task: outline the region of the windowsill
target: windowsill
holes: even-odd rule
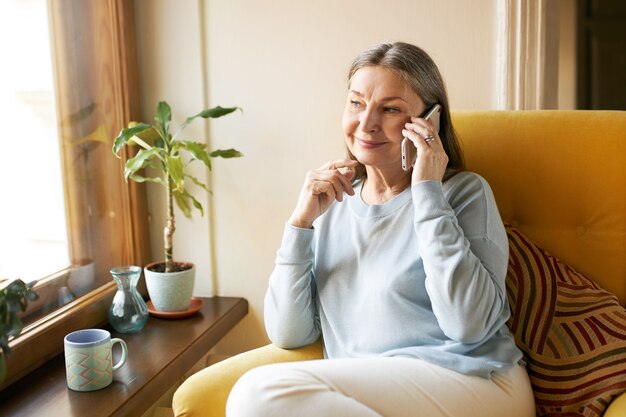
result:
[[[128,344],[128,358],[126,364],[114,374],[113,383],[107,388],[92,392],[75,392],[67,389],[63,354],[58,355],[43,366],[20,380],[0,393],[0,415],[21,415],[49,417],[60,416],[115,416],[140,415],[154,403],[248,313],[248,303],[244,298],[214,297],[204,299],[204,305],[199,314],[184,320],[166,320],[150,317],[144,329],[136,334],[119,334],[112,331],[112,336],[121,338]]]

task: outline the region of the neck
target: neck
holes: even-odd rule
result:
[[[376,168],[367,166],[366,169],[367,173],[367,177],[364,182],[361,192],[361,197],[366,204],[381,204],[404,191],[411,183],[411,172],[405,172],[401,170],[389,173]]]

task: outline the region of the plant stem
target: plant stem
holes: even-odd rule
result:
[[[165,266],[165,272],[173,272],[174,268],[173,257],[173,236],[175,229],[175,224],[173,202],[172,181],[169,175],[166,173],[165,177],[166,189],[166,200],[167,208],[166,225],[164,229]]]

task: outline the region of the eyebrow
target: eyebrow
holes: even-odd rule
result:
[[[386,97],[381,100],[382,102],[386,102],[396,100],[400,100],[404,102],[406,102],[406,100],[401,97],[397,96],[393,96],[389,97]],[[356,90],[349,90],[349,92],[350,92],[356,95],[356,96],[363,97],[363,94]]]

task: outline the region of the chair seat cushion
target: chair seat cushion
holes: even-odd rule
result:
[[[615,295],[599,287],[589,278],[577,272],[543,250],[512,226],[506,225],[510,250],[507,289],[512,315],[508,323],[518,346],[523,352],[534,393],[538,416],[571,416],[600,417],[613,398],[626,391],[626,309],[620,305]]]

